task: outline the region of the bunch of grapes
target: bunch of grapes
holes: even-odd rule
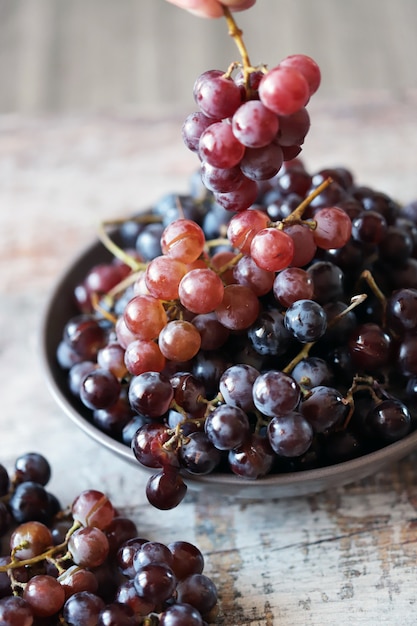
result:
[[[296,54],[285,57],[276,67],[268,71],[266,67],[252,67],[243,55],[243,64],[232,64],[228,71],[208,70],[198,77],[194,86],[194,99],[200,110],[189,115],[183,124],[182,133],[186,146],[198,155],[201,162],[201,174],[204,185],[214,194],[216,202],[226,209],[237,211],[249,208],[256,200],[258,193],[258,182],[271,179],[279,172],[284,162],[294,158],[301,152],[301,148],[310,126],[310,119],[306,106],[320,84],[321,77],[319,67],[313,59],[303,54]],[[237,65],[240,69],[233,75]]]
[[[203,626],[214,622],[217,612],[217,592],[214,583],[203,573],[204,557],[197,547],[185,541],[177,541],[167,544],[148,540],[140,536],[134,522],[118,513],[106,495],[100,491],[92,489],[81,492],[67,511],[63,511],[55,497],[45,489],[51,473],[48,461],[39,453],[28,453],[17,458],[12,477],[0,463],[0,534],[3,538],[3,554],[0,558],[0,623],[4,626],[66,625],[71,626],[139,626]]]

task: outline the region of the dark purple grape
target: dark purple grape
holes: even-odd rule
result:
[[[252,326],[248,329],[248,336],[254,349],[261,355],[270,355],[277,356],[285,354],[291,343],[292,339],[292,335],[285,326],[283,314],[276,310],[271,310],[267,311],[263,311]]]
[[[307,270],[313,279],[314,291],[314,299],[318,302],[323,305],[328,302],[336,300],[343,300],[344,290],[344,275],[341,269],[336,265],[329,261],[316,261]]]
[[[98,596],[90,592],[78,592],[68,598],[63,609],[63,617],[68,626],[97,626],[97,622],[100,612],[105,606],[105,602]]]
[[[159,605],[172,597],[176,587],[176,579],[172,569],[163,563],[148,563],[138,569],[133,580],[135,588],[139,596],[149,601]]]
[[[379,256],[385,263],[402,264],[412,255],[414,243],[411,234],[404,229],[394,226],[389,226],[385,235],[379,245]]]
[[[307,357],[297,363],[292,372],[292,376],[297,383],[302,387],[310,389],[319,385],[331,385],[333,378],[333,373],[329,367],[328,363],[324,359],[317,357]]]
[[[211,473],[220,463],[221,459],[220,451],[215,447],[204,432],[195,432],[188,435],[187,440],[179,449],[179,457],[181,466],[191,474],[203,475]]]
[[[219,382],[219,390],[222,395],[224,402],[230,405],[239,407],[246,412],[251,412],[254,408],[252,393],[252,387],[254,382],[260,373],[257,369],[250,365],[244,364],[236,364],[227,369],[222,375]]]
[[[200,550],[195,545],[185,541],[180,540],[168,544],[168,547],[173,556],[173,563],[172,568],[177,579],[178,580],[182,580],[192,574],[202,574],[204,567],[204,557]]]
[[[378,245],[385,237],[387,233],[387,224],[383,215],[374,211],[364,211],[352,221],[352,239],[362,244],[373,245]]]
[[[322,385],[317,387],[312,388],[301,404],[301,412],[311,425],[315,432],[322,433],[338,424],[342,423],[343,419],[348,413],[348,406],[339,390],[326,386]]]
[[[117,602],[112,602],[103,608],[99,614],[97,622],[97,626],[136,626],[137,622],[133,610],[128,605]]]
[[[398,363],[402,374],[408,377],[417,376],[417,336],[413,333],[408,333],[403,339],[399,347],[398,358]]]
[[[15,462],[15,480],[19,483],[27,481],[32,481],[40,484],[44,486],[49,482],[51,475],[51,468],[49,463],[43,455],[35,452],[29,452],[18,457]]]
[[[165,468],[164,470],[153,475],[149,478],[146,487],[146,495],[149,502],[156,508],[162,510],[169,510],[175,508],[184,498],[187,491],[187,487],[184,481],[178,472],[170,468]]]
[[[253,397],[256,408],[264,414],[271,417],[288,413],[294,410],[297,406],[300,399],[300,388],[294,379],[283,372],[276,370],[271,370],[259,376],[256,380],[253,386]]]
[[[198,610],[191,605],[186,603],[177,603],[167,608],[159,617],[159,626],[203,626],[204,624],[202,617]]]
[[[150,541],[141,545],[141,546],[136,552],[133,559],[133,565],[136,573],[145,565],[152,563],[163,563],[172,569],[173,563],[173,556],[167,545],[154,541]]]
[[[121,387],[120,383],[116,377],[109,371],[101,368],[98,368],[93,370],[83,378],[80,388],[80,398],[84,405],[93,410],[98,409],[105,409],[110,407],[115,404],[120,395]]]
[[[129,401],[133,409],[138,413],[151,418],[159,417],[165,414],[169,407],[174,396],[174,392],[169,380],[162,374],[158,372],[146,372],[132,378],[129,388]]]
[[[380,402],[369,411],[365,418],[365,423],[370,433],[379,439],[387,443],[393,442],[403,438],[411,431],[411,416],[409,411],[405,404],[395,399],[388,399]]]
[[[353,332],[350,337],[348,345],[351,357],[354,365],[362,370],[374,372],[379,370],[388,363],[391,353],[391,340],[388,334],[378,325],[374,323],[366,323],[358,326]]]
[[[205,391],[204,384],[189,372],[180,372],[170,377],[170,383],[174,390],[174,399],[177,405],[181,407],[186,412],[195,418],[202,417],[206,409],[206,404],[201,400],[205,398]]]
[[[137,251],[144,260],[145,261],[149,261],[158,256],[162,253],[160,240],[165,226],[161,223],[150,223],[152,224],[147,224],[139,234],[136,240],[135,246]]]
[[[208,438],[215,447],[220,450],[229,450],[243,444],[250,431],[249,421],[246,413],[238,407],[224,404],[219,406],[209,413],[205,421],[205,431]]]
[[[165,425],[159,422],[151,422],[140,427],[133,437],[131,443],[132,450],[136,458],[142,465],[152,468],[158,468],[166,466],[178,466],[177,455],[176,449],[169,449],[163,445],[172,437]]]
[[[304,300],[298,300],[287,309],[285,315],[285,326],[297,340],[303,343],[315,342],[323,336],[327,328],[327,316],[322,306],[315,301],[303,299]]]
[[[281,416],[276,416],[272,418],[268,426],[268,438],[272,448],[278,456],[289,457],[297,457],[303,455],[311,446],[313,439],[313,428],[306,418],[300,412],[293,411],[289,413]]]
[[[133,564],[135,555],[144,543],[148,542],[148,539],[140,537],[134,537],[124,542],[119,548],[116,555],[116,563],[122,574],[128,577],[132,577],[135,575],[136,571]]]
[[[275,456],[270,444],[267,438],[253,433],[241,446],[229,451],[228,456],[229,466],[233,473],[250,480],[256,480],[268,474],[273,467]]]
[[[180,603],[186,603],[190,604],[198,610],[203,615],[209,612],[217,603],[217,590],[215,585],[212,580],[203,574],[193,574],[178,582],[177,589],[177,601]]]
[[[14,519],[19,523],[35,520],[42,522],[47,522],[50,517],[50,502],[48,493],[42,485],[31,481],[27,481],[19,484],[14,491],[10,499],[9,505]]]
[[[64,341],[71,348],[84,360],[95,360],[98,350],[104,347],[108,340],[108,330],[96,319],[89,315],[79,315],[71,319],[66,325],[63,332]]]
[[[33,613],[28,602],[19,596],[8,596],[10,597],[5,597],[0,600],[0,623],[4,626],[30,626],[33,622]]]
[[[417,289],[400,289],[393,292],[388,299],[387,304],[387,311],[389,322],[395,331],[399,332],[410,331],[417,329]]]

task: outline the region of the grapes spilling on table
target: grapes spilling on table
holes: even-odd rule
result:
[[[153,471],[145,487],[149,502],[161,510],[176,507],[187,493],[186,478],[224,471],[252,481],[276,473],[294,472],[340,463],[387,446],[409,435],[416,426],[417,370],[417,202],[402,206],[382,191],[358,184],[349,168],[337,165],[311,173],[299,155],[311,122],[306,107],[320,83],[320,70],[312,58],[299,54],[286,57],[274,68],[251,66],[240,32],[228,10],[224,9],[229,28],[243,59],[226,70],[205,71],[194,83],[194,97],[199,110],[187,116],[182,129],[185,144],[200,157],[200,169],[192,179],[188,194],[164,196],[149,210],[101,230],[101,240],[114,257],[91,268],[73,292],[79,314],[68,317],[56,355],[59,366],[68,372],[68,386],[78,407],[97,428],[131,447],[137,461]]]
[[[134,521],[118,512],[104,492],[93,489],[82,491],[68,508],[63,509],[55,496],[46,489],[52,471],[47,459],[39,453],[31,452],[17,457],[12,473],[0,463],[0,536],[1,540],[0,573],[0,622],[2,626],[87,626],[106,626],[113,624],[120,626],[204,626],[215,622],[218,611],[217,589],[212,580],[204,572],[204,557],[196,546],[180,539],[166,544],[141,536]]]

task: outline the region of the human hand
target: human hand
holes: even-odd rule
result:
[[[169,2],[192,13],[193,14],[200,17],[213,18],[218,18],[223,16],[223,11],[222,4],[233,11],[241,11],[249,8],[255,4],[256,0],[178,0],[166,0]]]

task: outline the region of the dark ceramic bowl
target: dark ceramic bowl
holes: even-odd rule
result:
[[[207,492],[250,499],[267,499],[307,495],[354,482],[376,473],[386,466],[404,457],[417,448],[417,430],[403,439],[381,449],[352,460],[334,465],[315,469],[279,474],[273,474],[255,481],[245,480],[230,473],[215,473],[201,477],[188,475],[185,478],[190,489],[203,489]],[[129,447],[105,434],[91,423],[88,409],[84,409],[67,388],[67,373],[58,366],[55,355],[66,322],[77,313],[73,300],[74,287],[83,280],[88,270],[94,265],[111,259],[110,254],[100,242],[96,242],[79,255],[61,277],[53,290],[45,311],[42,326],[42,358],[49,388],[58,404],[69,418],[90,437],[119,457],[136,466],[139,471],[150,471],[138,463]]]

